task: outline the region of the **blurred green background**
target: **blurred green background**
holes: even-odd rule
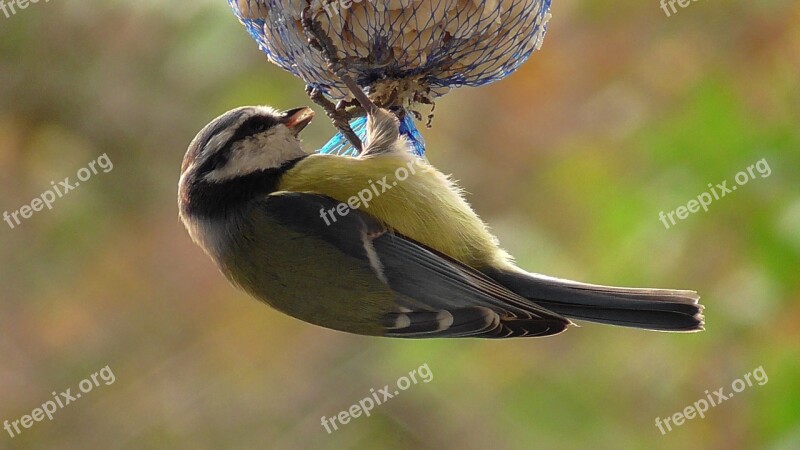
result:
[[[800,448],[800,37],[800,4],[790,0],[694,2],[668,19],[655,1],[556,0],[544,48],[509,79],[483,88],[455,90],[439,101],[433,129],[424,130],[431,162],[460,181],[472,203],[524,269],[595,283],[696,289],[706,305],[707,332],[689,335],[654,333],[588,324],[554,338],[504,341],[457,340],[407,341],[358,337],[318,328],[279,314],[231,287],[187,234],[177,217],[176,186],[183,152],[197,131],[220,112],[244,104],[270,104],[282,109],[309,104],[300,81],[270,65],[222,1],[55,1],[33,4],[9,18],[0,15],[0,210],[13,211],[106,152],[114,165],[112,172],[99,174],[14,229],[0,221],[0,420],[15,420],[90,375],[108,364],[116,378],[13,438],[0,429],[0,448],[332,448],[438,449],[621,448]],[[319,423],[426,362],[434,375],[431,383],[421,383],[329,435]],[[764,157],[773,170],[667,230],[657,217],[674,209]],[[663,436],[654,421],[671,415],[760,366],[770,378],[767,384],[754,386]],[[323,117],[304,133],[308,149],[320,147],[334,130]]]

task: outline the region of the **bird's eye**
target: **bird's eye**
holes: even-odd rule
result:
[[[263,116],[257,116],[249,119],[245,125],[243,130],[245,135],[253,135],[262,133],[270,129],[276,125],[277,121],[271,117]]]
[[[253,122],[250,128],[251,129],[251,133],[254,134],[261,133],[267,130],[267,124],[263,123],[265,122]]]
[[[262,133],[271,129],[277,122],[273,119],[269,117],[259,116],[251,117],[242,124],[235,133],[230,140],[230,142],[235,142]]]

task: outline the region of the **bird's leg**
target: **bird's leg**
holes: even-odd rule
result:
[[[335,74],[340,77],[347,87],[352,90],[352,86],[356,87],[363,98],[374,107],[376,107],[346,73],[341,60],[338,56],[336,48],[329,37],[322,29],[320,22],[313,17],[310,8],[312,1],[308,0],[301,16],[303,27],[308,37],[308,41],[311,46],[322,54],[330,70]],[[347,112],[347,103],[341,102],[337,107],[326,98],[320,90],[309,86],[306,90],[312,100],[322,107],[335,125],[360,155],[364,145],[349,125],[349,120],[360,115],[356,112]],[[354,91],[354,95],[363,106],[363,99],[359,99]],[[364,108],[368,113],[370,108]]]
[[[329,100],[325,97],[322,91],[307,84],[306,89],[307,95],[316,103],[321,106],[334,125],[358,152],[360,154],[362,150],[362,145],[361,141],[348,122],[352,118],[347,114],[341,114],[346,110],[340,110]]]
[[[304,9],[301,17],[304,29],[309,38],[309,44],[322,53],[325,58],[329,68],[335,75],[339,77],[361,106],[369,114],[378,108],[368,97],[361,88],[349,75],[346,71],[342,59],[338,57],[338,51],[329,36],[325,33],[319,20],[315,19],[312,15],[310,8],[310,0]]]
[[[366,113],[357,100],[353,99],[349,100],[340,100],[336,105],[336,109],[341,111],[346,114],[349,119],[353,119],[359,117],[363,117]]]

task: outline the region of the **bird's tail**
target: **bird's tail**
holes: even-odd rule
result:
[[[486,274],[516,293],[558,314],[574,319],[620,326],[672,332],[695,332],[704,330],[703,306],[698,303],[699,296],[695,291],[679,290],[624,288],[587,284],[535,274],[503,271],[494,271]]]

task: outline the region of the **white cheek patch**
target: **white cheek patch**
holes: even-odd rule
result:
[[[258,171],[273,168],[277,168],[289,161],[305,155],[300,146],[299,139],[291,133],[289,129],[282,125],[278,125],[267,131],[238,142],[232,147],[230,157],[225,165],[212,171],[206,176],[207,180],[217,182],[225,181]]]

